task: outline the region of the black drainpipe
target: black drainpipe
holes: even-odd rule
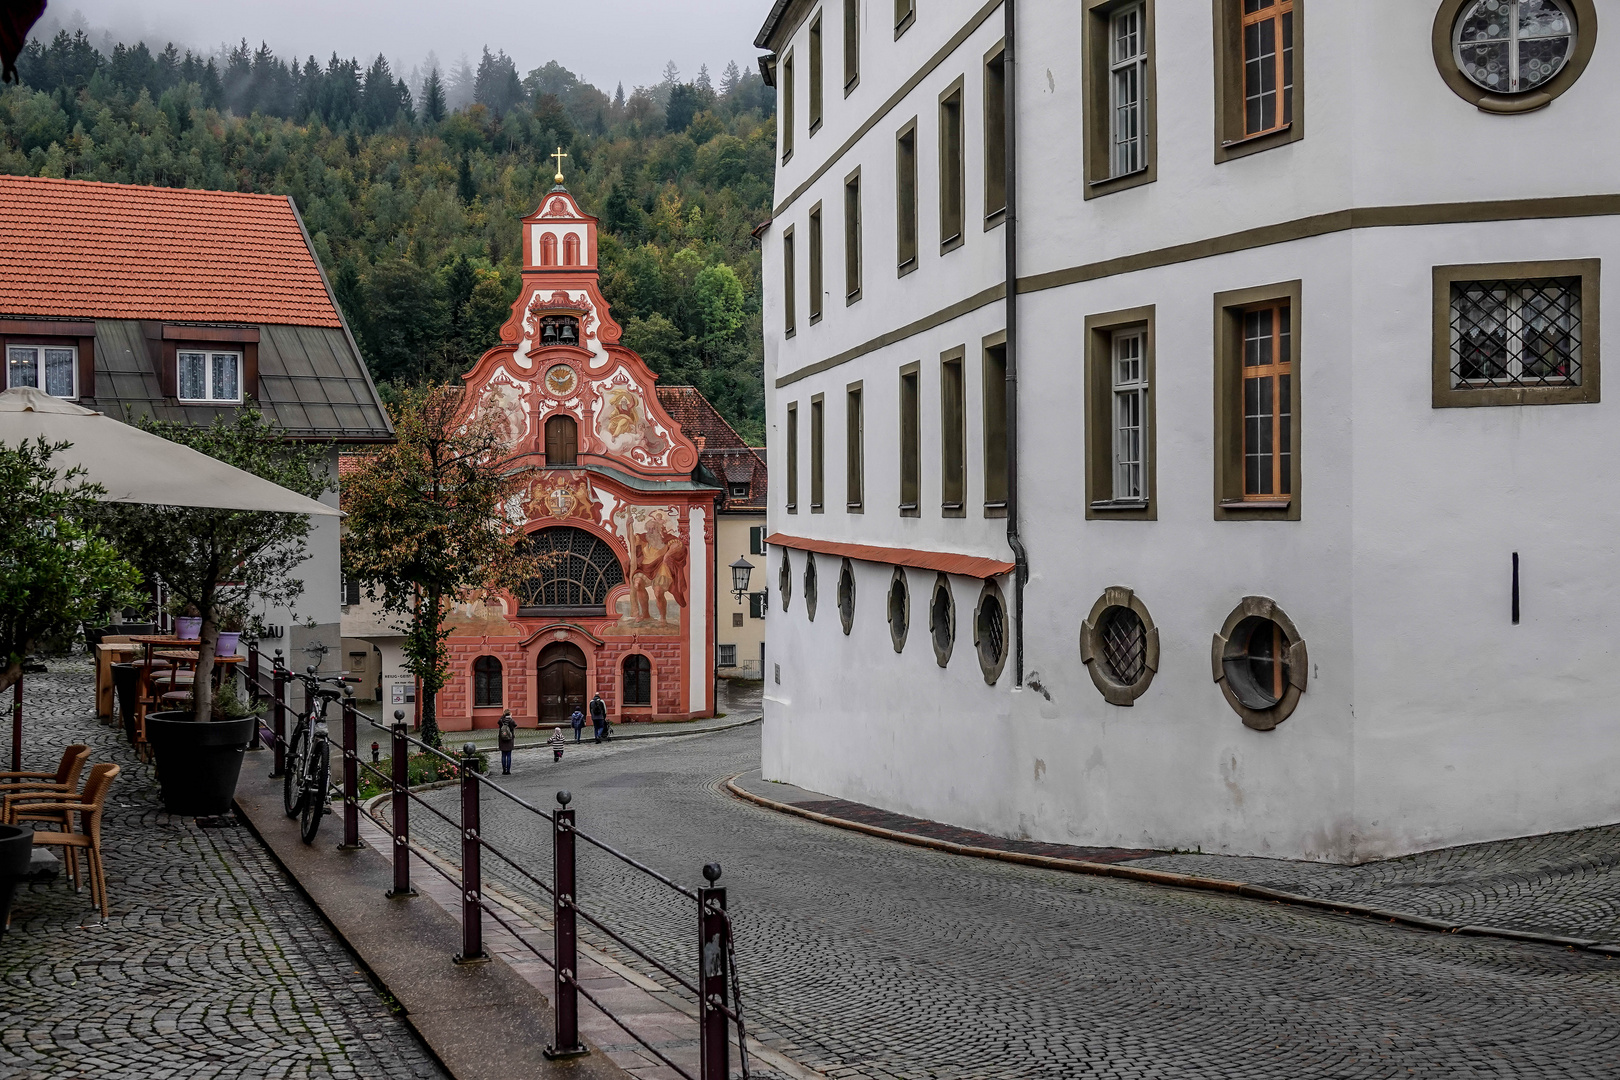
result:
[[[1015,0],[1004,0],[1004,50],[1003,55],[1005,154],[1005,334],[1007,477],[1007,538],[1014,557],[1014,665],[1015,687],[1022,687],[1024,680],[1024,591],[1029,575],[1027,554],[1020,535],[1019,480],[1019,425],[1017,359],[1017,129],[1015,45]]]

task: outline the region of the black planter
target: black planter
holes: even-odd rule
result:
[[[28,873],[33,846],[33,830],[27,827],[0,825],[0,939],[4,936],[5,928],[17,886]]]
[[[140,670],[133,663],[118,663],[111,665],[112,676],[120,714],[127,739],[133,745],[135,741],[137,704]]]
[[[246,748],[250,741],[255,718],[249,717],[236,720],[195,722],[188,711],[149,712],[146,717],[146,735],[154,750],[164,805],[170,813],[185,816],[213,816],[229,812]]]

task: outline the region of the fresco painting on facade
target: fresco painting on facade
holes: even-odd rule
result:
[[[510,447],[519,443],[528,433],[528,418],[524,405],[524,390],[521,383],[501,368],[486,386],[482,400],[479,406],[480,411],[493,414],[496,418],[497,431],[503,444]]]
[[[615,525],[629,552],[631,590],[618,624],[620,631],[648,634],[679,634],[681,629],[681,612],[687,605],[687,545],[680,536],[678,508],[631,506],[615,516]]]
[[[599,388],[595,430],[610,452],[628,455],[643,464],[659,465],[671,446],[657,426],[648,420],[643,398],[622,368],[609,382]]]
[[[549,472],[541,475],[531,487],[527,510],[529,520],[540,519],[546,516],[559,521],[574,519],[600,524],[604,519],[604,509],[592,490],[588,474],[581,472]]]

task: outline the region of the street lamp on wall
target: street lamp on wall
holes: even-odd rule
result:
[[[740,603],[748,592],[751,573],[754,566],[744,558],[741,557],[730,565],[734,598]]]

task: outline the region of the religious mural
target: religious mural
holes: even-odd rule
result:
[[[678,507],[627,506],[614,517],[615,527],[628,552],[630,594],[620,605],[619,630],[649,634],[678,634],[681,629],[681,609],[687,606],[687,545],[680,539]]]
[[[603,507],[593,491],[588,474],[582,471],[560,471],[548,470],[531,486],[527,512],[529,520],[547,518],[561,521],[576,519],[596,524],[602,520]]]
[[[462,636],[496,637],[521,636],[522,628],[507,619],[503,602],[498,599],[478,599],[452,603],[443,624],[453,635]]]
[[[657,425],[648,419],[642,397],[635,385],[614,381],[601,387],[598,399],[595,430],[610,452],[625,454],[652,464],[671,447]]]
[[[493,429],[502,446],[509,447],[516,445],[528,434],[528,419],[524,404],[524,390],[503,369],[486,384],[486,388],[478,407],[481,414],[493,417]]]

